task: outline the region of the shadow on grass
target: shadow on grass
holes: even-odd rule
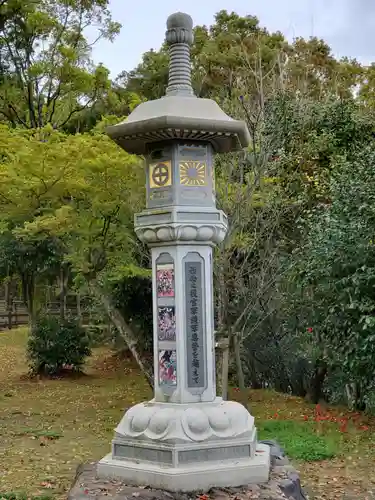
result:
[[[274,439],[283,447],[287,456],[292,459],[306,461],[318,461],[332,458],[336,455],[337,445],[333,436],[327,435],[319,435],[313,423],[292,421],[286,420],[274,420],[264,421],[258,420],[257,425],[260,439]]]

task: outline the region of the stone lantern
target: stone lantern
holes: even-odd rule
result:
[[[227,229],[227,219],[224,213],[216,208],[215,195],[214,155],[248,147],[250,137],[246,124],[228,117],[213,100],[195,97],[191,84],[190,46],[193,42],[192,19],[188,14],[176,13],[168,17],[166,37],[170,53],[169,81],[165,97],[140,104],[123,123],[107,128],[108,135],[127,152],[146,157],[147,206],[144,211],[135,215],[135,230],[139,238],[151,248],[153,284],[154,376],[154,400],[138,404],[128,410],[115,430],[111,453],[98,463],[97,476],[121,478],[129,484],[144,485],[174,491],[189,491],[219,486],[237,486],[254,482],[267,482],[269,474],[269,446],[258,444],[254,419],[241,404],[223,400],[216,395],[215,371],[212,248],[224,239]]]

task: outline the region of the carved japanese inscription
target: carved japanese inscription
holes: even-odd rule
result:
[[[185,289],[186,311],[186,343],[187,365],[187,385],[189,389],[204,389],[206,385],[205,333],[204,315],[203,262],[196,260],[189,260],[185,261]]]

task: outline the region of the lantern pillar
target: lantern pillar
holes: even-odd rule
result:
[[[216,395],[213,296],[213,248],[224,239],[227,229],[227,216],[216,208],[214,165],[214,154],[245,148],[249,142],[249,134],[245,124],[228,117],[213,100],[196,98],[191,85],[190,46],[193,40],[192,21],[189,15],[178,13],[168,17],[166,39],[170,49],[169,84],[164,98],[144,103],[137,107],[126,121],[108,129],[109,136],[128,152],[145,155],[146,163],[146,209],[135,216],[135,230],[138,237],[150,247],[152,256],[154,359],[154,397],[151,401],[138,404],[128,410],[115,430],[111,453],[98,463],[97,472],[100,477],[122,478],[130,484],[143,485],[174,491],[202,490],[217,486],[235,486],[268,480],[270,461],[269,446],[258,444],[254,417],[240,403],[223,400]]]

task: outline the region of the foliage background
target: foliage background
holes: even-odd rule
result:
[[[219,11],[212,26],[197,26],[192,50],[193,84],[197,96],[212,98],[233,117],[247,121],[252,143],[244,152],[216,157],[217,199],[230,218],[228,237],[215,253],[215,317],[218,336],[229,337],[237,362],[231,374],[240,386],[269,387],[318,402],[322,397],[374,411],[374,286],[373,282],[374,196],[374,68],[347,58],[335,59],[328,44],[316,38],[296,39],[290,44],[281,33],[268,32],[255,17]],[[53,285],[62,305],[69,291],[91,296],[99,316],[108,317],[117,333],[117,345],[127,346],[150,382],[151,316],[149,256],[133,232],[133,215],[144,205],[144,176],[141,159],[119,150],[104,133],[105,126],[123,120],[140,102],[164,96],[168,73],[167,47],[145,53],[137,67],[110,81],[108,69],[92,62],[92,47],[85,37],[85,27],[96,24],[99,38],[114,40],[121,27],[111,17],[107,0],[0,0],[0,273],[4,283],[17,283],[33,323],[42,308],[41,289]]]

